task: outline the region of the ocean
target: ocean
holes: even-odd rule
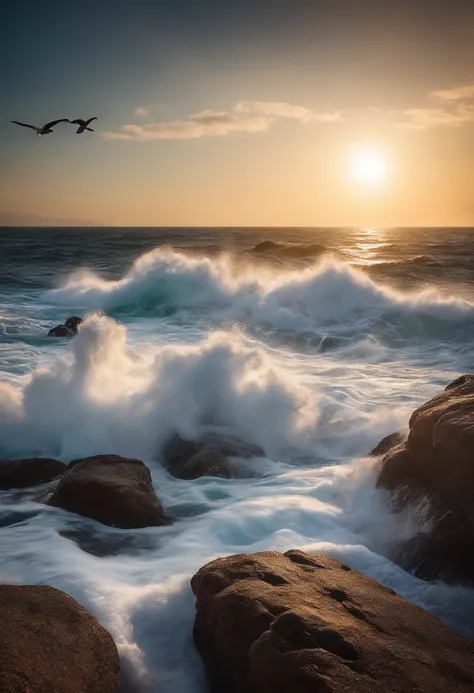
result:
[[[66,461],[93,454],[112,453],[140,458],[149,466],[157,494],[173,524],[165,527],[128,530],[115,529],[37,502],[37,489],[0,493],[0,582],[53,585],[65,591],[91,611],[112,634],[120,650],[124,679],[133,693],[200,693],[206,690],[203,669],[192,642],[194,599],[188,582],[197,569],[217,556],[271,549],[283,551],[294,548],[327,553],[388,586],[434,614],[462,634],[474,638],[474,590],[415,578],[389,560],[394,542],[414,534],[424,521],[422,512],[394,514],[384,493],[376,489],[376,467],[368,453],[382,437],[407,425],[411,412],[464,372],[474,372],[474,232],[468,229],[316,229],[4,228],[0,230],[0,458],[47,456]],[[164,440],[177,431],[183,437],[198,437],[204,430],[224,430],[266,450],[241,479],[206,478],[188,481],[172,478],[163,467],[159,451]],[[88,316],[74,339],[47,337],[49,329],[73,315]]]

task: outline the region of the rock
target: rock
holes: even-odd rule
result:
[[[459,692],[474,691],[474,645],[452,631],[437,619],[373,580],[328,557],[291,551],[284,554],[269,552],[220,558],[204,566],[191,580],[192,588],[197,598],[194,639],[206,667],[212,693],[358,693]]]
[[[117,675],[120,667],[117,649],[111,637],[98,621],[68,595],[54,588],[46,586],[32,586],[0,585],[0,693],[86,693],[118,693]]]
[[[48,336],[57,337],[71,337],[75,334],[64,325],[60,324],[48,331]]]
[[[255,246],[251,251],[257,253],[266,252],[275,250],[286,247],[281,244],[266,240],[266,241],[261,242]]]
[[[152,486],[150,472],[143,462],[136,459],[125,458],[115,455],[98,455],[92,457],[76,460],[67,466],[48,504],[97,520],[106,525],[127,529],[169,524]]]
[[[78,329],[78,327],[83,321],[81,317],[75,316],[71,316],[73,317],[68,318],[65,323],[65,327],[75,333],[77,333]]]
[[[266,240],[256,245],[251,252],[258,254],[270,253],[280,256],[278,257],[298,259],[323,254],[327,249],[325,246],[320,244],[302,245],[287,245]]]
[[[391,558],[399,565],[408,571],[414,572],[419,578],[427,580],[435,580],[439,578],[449,582],[453,579],[453,575],[458,576],[465,576],[474,575],[474,554],[469,548],[472,539],[462,526],[452,529],[440,522],[430,533],[419,533],[409,540],[397,546]]]
[[[78,333],[78,326],[83,322],[82,318],[76,316],[72,316],[66,320],[66,324],[60,324],[53,328],[48,332],[48,336],[61,337],[71,337]]]
[[[209,432],[204,434],[199,441],[191,441],[183,439],[177,434],[171,437],[165,444],[163,448],[163,456],[169,472],[174,476],[185,479],[193,479],[204,476],[215,476],[225,478],[233,478],[235,474],[228,458],[233,457],[247,459],[254,457],[262,457],[265,453],[259,446],[247,443],[235,437],[219,433]]]
[[[215,450],[206,450],[193,455],[182,467],[174,469],[175,475],[183,479],[196,479],[205,476],[212,476],[224,478],[233,478],[233,471],[226,456],[219,451]]]
[[[377,445],[369,454],[369,456],[374,457],[381,456],[387,454],[390,450],[399,445],[406,440],[408,431],[405,429],[390,434],[382,439]]]
[[[57,460],[48,458],[27,458],[29,459],[9,460],[0,460],[0,490],[7,490],[17,488],[26,488],[50,482],[60,476],[66,467],[63,463]]]
[[[378,485],[392,492],[399,506],[405,506],[427,496],[431,505],[430,516],[435,525],[429,537],[420,537],[409,545],[410,550],[397,549],[397,555],[411,556],[411,563],[404,560],[404,567],[410,567],[420,576],[428,572],[434,576],[441,576],[449,580],[474,581],[473,559],[467,561],[465,556],[471,554],[474,541],[474,466],[472,452],[474,448],[474,375],[465,375],[450,384],[442,393],[419,408],[411,416],[407,441],[389,451],[383,460],[378,478]],[[457,537],[450,546],[446,536]],[[424,548],[419,553],[415,550],[416,546]]]

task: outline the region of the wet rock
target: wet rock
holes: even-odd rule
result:
[[[76,316],[72,316],[66,320],[66,324],[60,324],[53,328],[48,332],[48,336],[61,337],[71,337],[78,333],[78,326],[83,322],[82,318]]]
[[[169,472],[174,476],[185,479],[193,479],[204,476],[215,476],[225,478],[231,478],[237,475],[229,459],[233,458],[249,459],[253,457],[262,457],[265,453],[259,446],[247,443],[235,437],[219,433],[210,432],[203,435],[199,441],[188,441],[176,434],[167,441],[163,448],[163,456]]]
[[[68,318],[65,323],[65,327],[75,333],[77,333],[78,329],[78,327],[83,321],[81,317],[75,316],[71,316],[73,317]]]
[[[285,247],[281,244],[275,243],[271,241],[266,240],[256,245],[252,250],[252,252],[261,253],[276,250],[280,248]]]
[[[411,544],[408,552],[399,547],[396,554],[405,556],[404,567],[409,567],[421,576],[427,572],[426,557],[431,576],[442,575],[447,579],[474,582],[473,561],[466,561],[466,556],[471,554],[474,543],[474,468],[472,452],[474,448],[474,375],[465,375],[448,385],[445,391],[415,411],[411,417],[407,441],[389,451],[382,462],[378,478],[378,485],[391,491],[398,506],[406,506],[426,497],[431,502],[430,514],[433,525],[429,540],[425,539]],[[456,538],[449,547],[448,535]],[[417,553],[416,546],[425,547]]]
[[[126,529],[169,524],[152,485],[150,471],[143,462],[135,459],[125,458],[115,455],[99,455],[77,460],[67,466],[48,504],[97,520],[103,524]]]
[[[48,336],[53,337],[70,337],[74,336],[74,333],[63,325],[64,324],[60,324],[48,331]]]
[[[233,471],[226,455],[217,450],[205,450],[194,455],[180,467],[174,467],[174,475],[184,479],[195,479],[204,476],[212,476],[224,478],[233,478]]]
[[[474,690],[474,644],[457,635],[435,618],[371,579],[328,557],[290,551],[285,554],[269,552],[220,558],[204,566],[192,579],[192,589],[197,598],[194,639],[205,665],[213,693],[289,693],[343,693],[393,693],[447,691],[454,693]]]
[[[9,460],[0,460],[0,490],[6,490],[18,488],[27,488],[50,482],[60,476],[67,466],[58,460],[47,458],[27,458],[29,459]]]
[[[369,454],[369,456],[374,457],[378,457],[387,454],[391,450],[402,443],[406,440],[408,431],[405,429],[390,434],[381,440],[372,450]]]
[[[328,249],[323,245],[319,244],[303,245],[287,245],[266,240],[256,245],[251,252],[258,254],[264,254],[268,253],[282,258],[299,259],[319,255],[325,252]]]
[[[119,656],[112,638],[96,619],[68,595],[54,588],[46,586],[32,586],[0,585],[0,693],[92,693],[118,693]]]

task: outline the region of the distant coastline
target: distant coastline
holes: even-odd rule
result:
[[[81,219],[64,219],[43,217],[38,215],[17,213],[8,211],[9,212],[0,212],[0,227],[28,227],[26,228],[41,227],[67,226],[76,227],[101,227],[104,225],[94,221]]]

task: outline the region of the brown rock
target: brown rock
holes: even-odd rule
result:
[[[223,434],[210,432],[203,435],[201,439],[197,441],[183,439],[177,434],[171,437],[165,444],[163,450],[163,455],[168,471],[174,476],[184,479],[194,479],[204,476],[215,476],[225,478],[231,478],[239,475],[228,459],[234,457],[246,459],[264,456],[264,452],[259,446],[247,443],[235,437]]]
[[[369,456],[374,457],[381,456],[387,454],[390,450],[399,445],[406,440],[408,431],[404,430],[400,430],[389,435],[382,439],[377,445],[369,454]]]
[[[474,375],[465,375],[450,384],[445,391],[415,411],[409,422],[410,428],[407,441],[389,452],[383,460],[378,479],[378,485],[395,493],[398,503],[404,505],[425,496],[431,500],[431,514],[435,524],[430,540],[419,545],[429,546],[430,564],[432,574],[437,561],[439,566],[438,574],[448,579],[474,580],[474,558],[467,562],[465,554],[471,554],[474,540]],[[413,553],[413,568],[418,564],[419,574],[424,570],[422,557]],[[452,533],[456,540],[448,552],[446,536]],[[439,561],[436,560],[436,546],[439,542]],[[465,544],[460,540],[465,537]],[[446,563],[449,554],[450,560]]]
[[[16,488],[26,488],[46,483],[55,479],[61,475],[66,467],[63,463],[57,460],[48,458],[27,458],[29,459],[9,460],[0,460],[0,490],[6,490]]]
[[[92,457],[76,460],[67,465],[59,483],[48,503],[99,521],[106,525],[127,529],[168,524],[161,505],[152,486],[150,471],[143,462],[135,459],[124,458],[116,455],[99,455]]]
[[[331,558],[294,551],[284,554],[268,552],[217,559],[203,567],[192,579],[192,587],[197,599],[194,639],[205,665],[213,693],[409,693],[464,693],[474,690],[474,645],[452,631],[435,618],[378,583]]]
[[[234,474],[227,457],[219,451],[214,450],[200,452],[192,456],[179,470],[175,468],[174,475],[184,479],[196,479],[205,476],[213,476],[223,478],[232,478]]]
[[[86,693],[118,693],[117,676],[120,664],[117,649],[111,637],[98,621],[68,595],[54,588],[45,586],[30,586],[0,585],[0,693]]]

